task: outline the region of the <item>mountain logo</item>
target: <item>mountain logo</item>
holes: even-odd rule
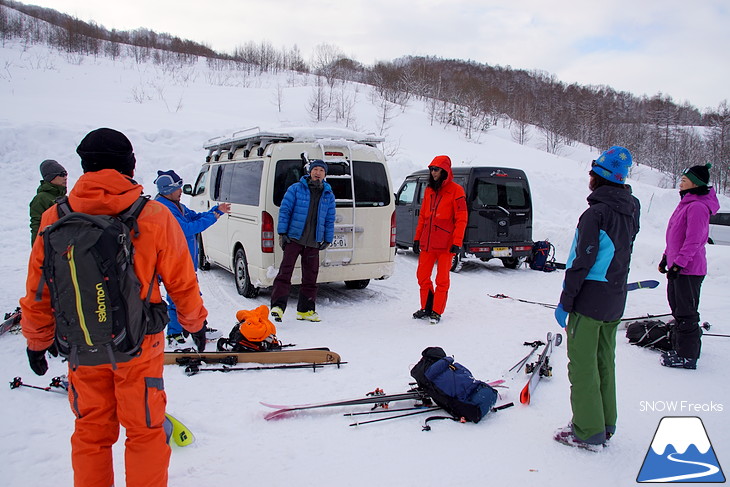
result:
[[[699,417],[665,417],[661,419],[636,480],[640,483],[690,482],[703,483],[722,483],[726,481],[702,421]]]

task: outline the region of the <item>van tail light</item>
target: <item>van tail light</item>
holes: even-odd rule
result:
[[[390,235],[390,246],[391,248],[396,246],[396,214],[395,210],[392,214],[391,218]]]
[[[272,216],[268,212],[264,211],[262,212],[261,227],[261,249],[263,253],[274,253],[274,238],[275,234],[274,229],[274,222]]]

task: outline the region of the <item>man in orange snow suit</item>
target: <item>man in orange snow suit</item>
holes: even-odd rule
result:
[[[164,323],[158,333],[145,335],[139,355],[125,362],[92,366],[84,365],[69,368],[69,401],[76,418],[71,444],[75,486],[107,487],[114,484],[112,445],[117,441],[121,424],[126,429],[125,462],[126,486],[167,486],[170,451],[164,428],[166,397],[163,382]],[[200,331],[207,316],[181,228],[169,210],[156,201],[148,201],[137,219],[139,234],[133,241],[135,250],[134,271],[141,283],[140,298],[145,299],[152,282],[150,304],[162,302],[156,274],[160,276],[176,304],[180,323],[195,336]],[[99,215],[116,215],[131,206],[142,194],[143,188],[133,180],[135,161],[131,143],[123,133],[107,128],[101,128],[88,133],[77,148],[84,173],[69,194],[69,204],[73,211]],[[54,351],[55,324],[48,287],[44,286],[42,297],[36,298],[44,260],[44,238],[34,240],[30,258],[25,297],[20,300],[22,312],[22,330],[27,342],[27,351],[31,368],[38,375],[44,375],[48,368],[45,351]],[[39,228],[43,229],[60,218],[55,204],[43,214]]]
[[[413,249],[415,253],[420,253],[416,275],[419,283],[421,308],[412,315],[417,319],[429,319],[431,324],[438,323],[445,309],[450,283],[450,272],[453,256],[460,251],[468,218],[465,193],[461,186],[453,181],[450,157],[443,155],[435,157],[429,166],[429,182],[426,188],[414,237]],[[434,265],[437,264],[436,283],[435,291],[431,277]]]

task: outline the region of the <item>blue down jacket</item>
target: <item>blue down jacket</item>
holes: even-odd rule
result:
[[[287,190],[282,201],[279,213],[277,229],[277,234],[285,234],[294,239],[301,239],[309,208],[310,192],[308,185],[309,176],[303,176],[299,181],[291,185]],[[316,234],[316,242],[332,242],[334,235],[334,225],[336,212],[335,203],[335,198],[330,184],[323,180],[323,192],[319,203]]]

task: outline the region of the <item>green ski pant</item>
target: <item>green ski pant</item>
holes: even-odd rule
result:
[[[572,311],[569,316],[567,328],[568,377],[571,384],[571,404],[573,416],[572,420],[574,433],[579,439],[589,443],[601,444],[605,442],[607,433],[614,434],[617,417],[615,369],[615,357],[616,335],[619,320],[608,322],[596,320]]]

